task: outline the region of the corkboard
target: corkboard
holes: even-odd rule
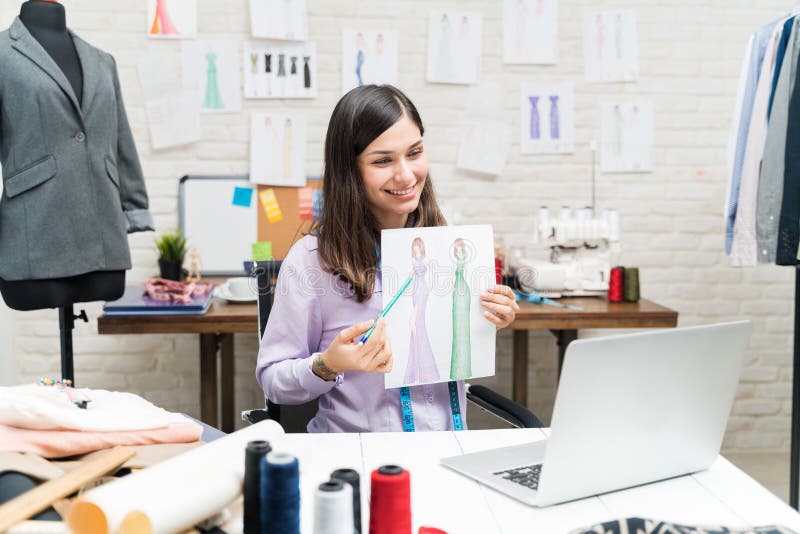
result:
[[[273,259],[284,259],[292,245],[309,232],[313,220],[300,220],[299,207],[298,187],[292,187],[259,185],[254,200],[257,204],[257,219],[258,223],[257,235],[259,241],[272,241]],[[271,188],[274,192],[283,215],[283,219],[275,223],[269,223],[258,195],[262,191]],[[310,178],[307,181],[307,187],[314,189],[322,189],[322,180]]]

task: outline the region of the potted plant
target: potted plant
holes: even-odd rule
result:
[[[159,252],[158,260],[160,271],[160,276],[165,279],[179,281],[181,278],[183,264],[186,251],[186,244],[187,240],[182,235],[180,230],[176,230],[165,234],[155,242]]]

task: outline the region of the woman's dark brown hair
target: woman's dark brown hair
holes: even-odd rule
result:
[[[332,114],[326,135],[323,180],[323,205],[320,219],[311,232],[318,237],[318,257],[323,268],[349,283],[358,301],[363,302],[371,297],[378,265],[377,249],[380,243],[380,225],[371,212],[367,201],[362,177],[356,160],[369,144],[404,116],[409,117],[419,128],[421,134],[425,132],[419,113],[411,101],[398,89],[389,85],[367,85],[351,90],[337,104]],[[422,190],[418,207],[409,216],[407,227],[442,226],[447,223],[439,209],[429,175]]]

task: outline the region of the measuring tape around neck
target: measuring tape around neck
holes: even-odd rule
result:
[[[414,432],[415,430],[413,411],[409,387],[400,387],[400,399],[402,414],[404,432]],[[459,431],[464,429],[463,422],[458,395],[457,382],[451,380],[448,384],[449,397],[453,423],[453,429]]]

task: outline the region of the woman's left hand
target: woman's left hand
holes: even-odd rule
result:
[[[503,285],[497,285],[487,289],[487,291],[481,293],[481,303],[485,310],[483,315],[491,322],[495,324],[498,330],[507,327],[514,319],[519,307],[516,302],[514,294],[510,287]]]

